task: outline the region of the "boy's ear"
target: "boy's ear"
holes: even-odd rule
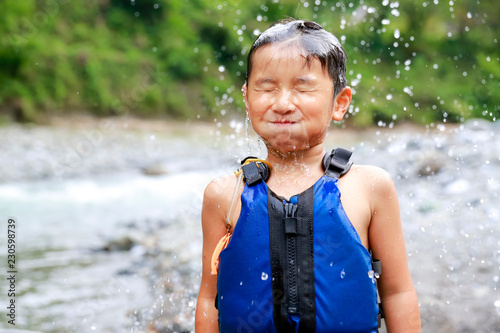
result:
[[[350,87],[346,87],[341,91],[339,92],[335,98],[334,103],[334,109],[332,119],[336,121],[341,121],[348,110],[352,97],[352,91]]]

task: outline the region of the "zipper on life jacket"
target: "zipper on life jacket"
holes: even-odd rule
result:
[[[272,284],[273,316],[276,332],[316,332],[316,315],[314,265],[314,188],[312,187],[293,198],[292,202],[271,192],[268,198],[270,249]]]
[[[299,289],[298,276],[297,253],[297,204],[284,201],[284,205],[285,217],[282,219],[285,225],[285,229],[287,253],[287,264],[286,269],[288,273],[288,280],[287,278],[288,286],[287,290],[288,292],[288,304],[286,304],[287,314],[297,314],[299,310],[298,287]]]

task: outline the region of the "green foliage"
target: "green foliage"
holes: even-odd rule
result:
[[[0,3],[0,34],[0,111],[9,113],[19,120],[36,121],[47,112],[66,112],[74,110],[89,110],[99,115],[121,114],[160,115],[182,118],[216,118],[221,114],[244,113],[240,89],[246,71],[246,54],[256,35],[272,22],[289,16],[317,21],[341,40],[349,57],[348,79],[355,92],[352,106],[345,122],[360,126],[375,124],[387,126],[399,121],[411,121],[426,124],[439,121],[458,122],[471,117],[495,120],[500,116],[500,65],[498,39],[500,8],[494,0],[434,1],[352,0],[342,1],[322,0],[262,0],[255,2],[238,0],[214,2],[209,0],[97,0],[78,2],[63,0],[5,0]]]

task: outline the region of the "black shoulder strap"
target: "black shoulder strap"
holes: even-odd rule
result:
[[[253,162],[255,163],[250,163],[243,166],[242,165],[242,169],[245,179],[245,180],[248,185],[248,186],[252,186],[259,182],[259,181],[263,179],[260,173],[259,172],[259,168],[257,167],[257,163]]]
[[[325,175],[329,177],[337,179],[339,178],[348,172],[353,163],[349,161],[353,152],[343,148],[332,149],[332,151],[330,154],[326,154],[323,160],[323,166],[325,171]]]
[[[244,159],[241,163],[242,165],[241,169],[244,175],[244,179],[248,186],[252,186],[256,184],[262,180],[266,182],[269,177],[270,173],[270,168],[266,164],[258,162],[253,161],[246,164],[244,163],[249,159],[258,159],[255,157],[249,156]]]

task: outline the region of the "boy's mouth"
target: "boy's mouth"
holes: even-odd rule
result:
[[[285,119],[281,119],[277,120],[271,121],[271,124],[278,125],[291,125],[296,123],[296,121],[289,120]]]

